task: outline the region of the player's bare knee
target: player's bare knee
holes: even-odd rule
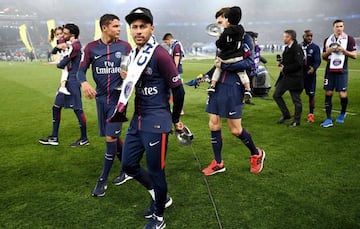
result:
[[[331,90],[325,92],[326,97],[327,96],[332,96],[333,95],[333,91],[329,91]]]
[[[117,141],[117,138],[112,136],[107,136],[105,138],[107,143],[108,142],[113,142]]]
[[[221,125],[220,125],[217,123],[211,122],[210,120],[209,125],[209,129],[212,131],[216,131],[221,129]]]
[[[231,134],[235,136],[239,136],[241,133],[243,129],[244,128],[231,128],[230,130]]]

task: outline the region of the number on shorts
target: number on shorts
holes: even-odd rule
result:
[[[328,79],[324,79],[324,84],[325,86],[328,85]]]

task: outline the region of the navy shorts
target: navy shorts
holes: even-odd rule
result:
[[[108,123],[106,120],[112,116],[116,108],[116,105],[112,104],[108,104],[101,102],[97,100],[96,102],[98,118],[99,135],[103,137],[104,136],[109,136],[117,138],[121,133],[122,129],[122,123],[118,122],[112,123]]]
[[[235,119],[240,119],[242,116],[242,109],[243,103],[242,105],[243,95],[243,88],[242,84],[238,82],[234,85],[229,85],[218,82],[216,86],[216,91],[213,95],[209,96],[206,108],[206,112],[212,114],[218,115],[222,118]]]
[[[54,104],[60,107],[69,108],[76,110],[82,110],[82,103],[80,87],[80,83],[77,81],[67,81],[66,86],[66,87],[71,94],[70,95],[66,95],[62,93],[57,92],[55,99]]]
[[[338,92],[343,91],[347,91],[348,83],[348,72],[336,73],[329,72],[327,71],[324,78],[324,90],[330,91],[334,91],[332,90],[336,89],[334,90]]]
[[[316,75],[308,75],[306,74],[304,78],[304,88],[307,95],[315,95],[316,87]]]

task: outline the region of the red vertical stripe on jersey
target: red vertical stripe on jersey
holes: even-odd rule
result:
[[[166,145],[166,137],[167,137],[165,133],[162,134],[161,145],[161,168],[164,169],[165,165],[165,161]]]
[[[107,79],[107,104],[111,103],[110,102],[110,83],[111,81],[110,74],[108,74]],[[107,59],[109,62],[110,58],[110,47],[111,46],[107,45]]]
[[[141,130],[141,115],[139,115],[138,118],[138,130]]]
[[[227,75],[227,71],[224,71],[222,81],[221,79],[222,84],[224,82]]]

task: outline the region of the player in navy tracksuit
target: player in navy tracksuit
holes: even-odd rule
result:
[[[122,128],[121,122],[109,123],[105,121],[110,118],[116,108],[120,92],[117,88],[121,85],[122,79],[120,75],[121,71],[121,57],[128,54],[131,49],[130,45],[126,42],[118,39],[120,34],[120,20],[116,15],[106,14],[100,18],[100,26],[102,31],[102,35],[101,39],[91,42],[85,47],[83,59],[80,65],[78,76],[83,88],[84,95],[91,99],[95,97],[96,101],[98,117],[98,123],[100,136],[105,136],[106,144],[106,149],[104,157],[104,165],[103,170],[93,191],[92,196],[104,196],[107,188],[107,179],[116,153],[121,152],[122,147],[119,142],[119,138]],[[91,66],[93,77],[96,84],[96,92],[93,88],[86,80],[86,71]],[[120,171],[120,175],[112,181],[115,185],[119,185],[132,178]],[[118,155],[120,160],[121,155]]]
[[[73,147],[88,145],[89,143],[87,136],[86,123],[86,118],[82,106],[81,93],[80,88],[80,84],[76,77],[81,57],[81,42],[77,39],[79,35],[79,29],[77,25],[69,23],[65,25],[63,30],[64,36],[65,41],[69,41],[72,42],[73,49],[71,53],[63,58],[58,64],[57,67],[61,69],[67,68],[69,72],[68,73],[68,80],[66,84],[66,88],[71,92],[71,95],[67,95],[58,92],[55,98],[54,104],[52,109],[53,113],[53,128],[52,133],[48,138],[39,139],[39,142],[44,145],[59,145],[58,135],[61,117],[61,108],[69,108],[73,109],[76,116],[79,122],[81,135],[79,139],[70,145]]]
[[[320,48],[319,46],[312,42],[313,38],[313,34],[311,30],[305,30],[303,36],[303,42],[301,43],[304,53],[305,58],[303,71],[304,77],[304,88],[306,93],[309,97],[309,112],[307,120],[310,124],[314,122],[315,95],[316,85],[316,72],[321,63]]]
[[[142,184],[150,193],[154,200],[144,214],[145,218],[150,218],[148,223],[144,228],[164,228],[166,224],[163,217],[165,205],[167,201],[167,186],[165,174],[165,159],[167,150],[168,136],[174,123],[176,130],[182,129],[183,125],[179,119],[185,93],[177,70],[171,57],[164,48],[159,45],[153,49],[154,51],[140,77],[135,87],[135,100],[134,113],[127,132],[124,144],[122,165],[125,172],[132,176]],[[141,50],[152,37],[154,27],[152,14],[148,9],[140,7],[135,9],[125,18],[130,27],[131,34],[136,44],[137,51],[137,55],[142,55]],[[141,167],[140,161],[144,153],[146,150],[146,155],[147,171]],[[173,95],[173,111],[171,114],[169,102],[170,90]]]

